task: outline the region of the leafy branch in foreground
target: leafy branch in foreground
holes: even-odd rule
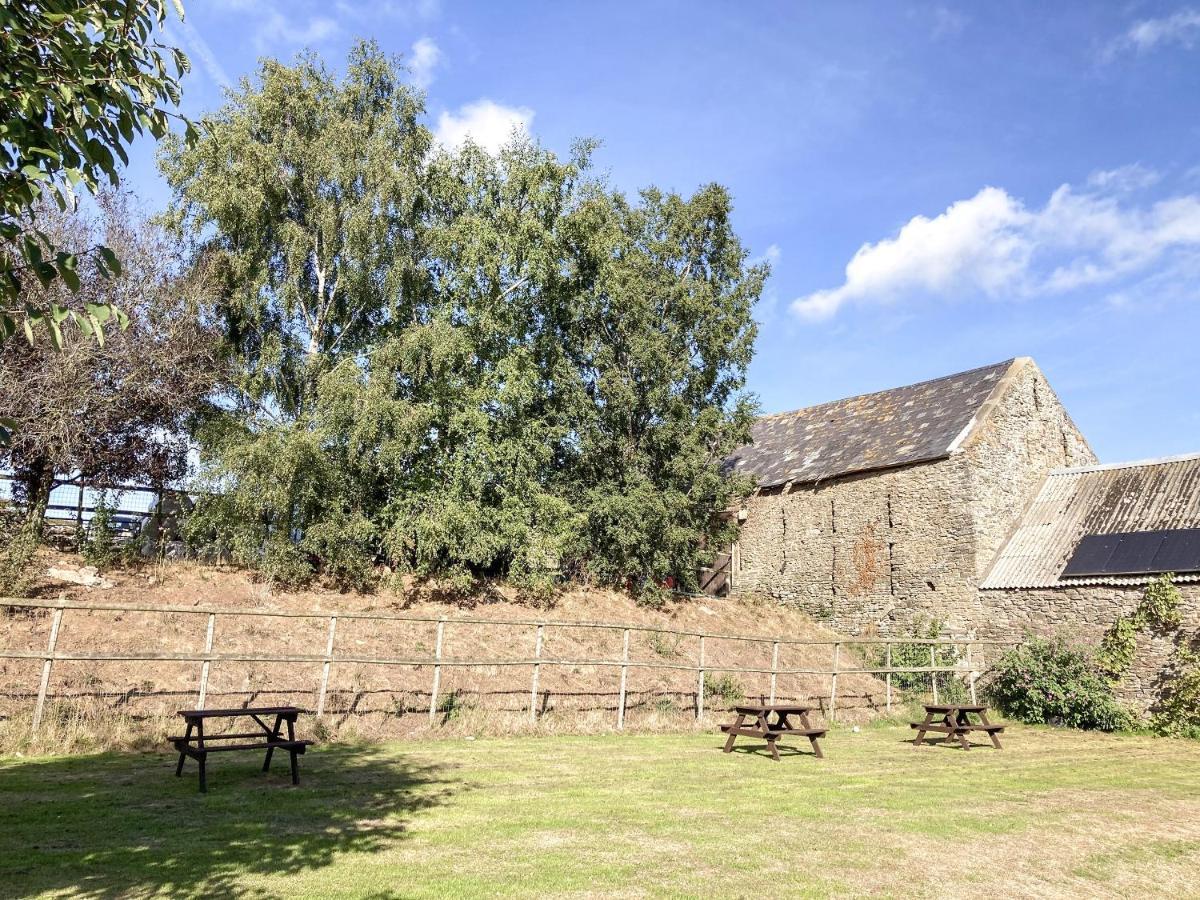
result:
[[[122,267],[114,251],[103,245],[88,249],[57,246],[51,233],[39,227],[36,205],[48,199],[64,211],[75,208],[78,188],[94,193],[104,181],[115,187],[119,181],[119,166],[129,163],[126,148],[142,133],[162,140],[175,113],[164,107],[179,105],[179,80],[190,66],[182,51],[162,44],[153,35],[165,22],[168,6],[165,0],[93,0],[73,3],[12,0],[0,7],[0,346],[18,330],[19,320],[31,344],[35,329],[45,326],[55,347],[63,347],[63,326],[68,322],[101,341],[104,327],[112,321],[125,328],[126,314],[116,306],[75,306],[52,301],[41,305],[27,297],[27,287],[35,282],[45,289],[56,279],[78,292],[83,268],[107,277],[119,275]],[[0,423],[0,447],[12,425]],[[188,138],[194,137],[194,126],[183,119]],[[173,0],[176,13],[182,18],[182,5]]]

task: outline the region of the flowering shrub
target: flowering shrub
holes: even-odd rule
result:
[[[988,689],[989,696],[1005,715],[1026,723],[1059,725],[1079,728],[1112,731],[1130,727],[1135,723],[1132,713],[1117,701],[1110,684],[1098,669],[1095,659],[1086,649],[1072,646],[1060,638],[1049,640],[1035,639],[1004,654],[993,669],[994,679]]]

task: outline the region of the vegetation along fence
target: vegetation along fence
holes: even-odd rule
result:
[[[939,673],[952,673],[975,703],[977,681],[987,670],[981,650],[1016,645],[1014,641],[986,641],[967,638],[856,638],[836,640],[804,640],[781,637],[736,635],[672,629],[648,625],[578,621],[520,620],[356,612],[301,612],[81,602],[68,600],[44,601],[0,598],[0,610],[50,610],[50,630],[45,650],[0,648],[0,660],[40,660],[42,664],[33,717],[34,730],[41,724],[55,662],[168,662],[197,664],[196,707],[205,708],[211,667],[217,663],[319,664],[315,714],[324,715],[331,682],[338,666],[425,667],[432,669],[428,708],[431,725],[437,718],[443,670],[456,667],[527,667],[530,671],[528,716],[532,722],[538,718],[539,677],[543,668],[588,666],[614,669],[619,678],[615,728],[625,727],[629,670],[638,668],[694,672],[696,719],[705,715],[705,674],[740,674],[769,676],[769,701],[775,702],[778,678],[790,675],[821,676],[829,681],[827,697],[819,698],[830,720],[836,720],[840,678],[850,675],[876,676],[885,682],[886,709],[892,710],[894,677],[906,685],[927,675],[931,694],[937,703]],[[150,613],[206,617],[204,649],[195,652],[59,650],[70,611]],[[218,619],[257,618],[327,620],[324,647],[317,653],[267,654],[217,652],[213,644]],[[337,645],[339,621],[424,623],[432,629],[433,656],[383,657],[340,651]],[[535,649],[531,658],[481,658],[449,656],[445,638],[446,626],[524,629]],[[614,659],[556,659],[542,654],[547,629],[598,629],[622,633],[622,656]],[[630,657],[630,635],[637,632],[679,640],[696,640],[696,656],[689,661],[639,660]],[[716,640],[771,646],[771,667],[737,666],[706,664],[706,643]],[[779,666],[781,646],[827,647],[831,664],[828,668]],[[893,649],[902,648],[906,660],[922,655],[928,647],[929,665],[893,662]],[[882,665],[857,664],[853,657],[882,659]]]

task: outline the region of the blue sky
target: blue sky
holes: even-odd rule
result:
[[[370,36],[409,61],[414,82],[428,91],[429,124],[450,144],[467,132],[483,143],[501,140],[516,124],[559,152],[581,135],[601,138],[598,165],[628,191],[651,183],[686,193],[711,180],[731,188],[737,230],[755,256],[771,258],[774,270],[757,315],[762,327],[749,383],[768,413],[919,380],[1022,355],[1035,357],[1104,462],[1200,450],[1200,3],[928,3],[544,2],[189,0],[187,23],[169,25],[169,37],[189,50],[196,70],[185,80],[185,110],[194,115],[220,104],[220,84],[252,73],[261,54],[287,58],[309,45],[339,65],[355,36]],[[132,184],[154,206],[167,201],[149,147],[142,146],[132,162]]]

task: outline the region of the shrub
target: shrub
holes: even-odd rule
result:
[[[113,507],[106,494],[101,494],[94,511],[92,518],[84,532],[80,550],[87,563],[101,570],[108,570],[123,560],[129,548],[122,546],[118,539],[118,533],[113,514]]]
[[[930,643],[898,643],[891,644],[891,668],[928,668],[931,664]],[[893,683],[902,693],[923,695],[931,692],[932,684],[929,672],[900,672],[892,675]],[[955,702],[966,699],[967,691],[961,680],[952,672],[934,673],[938,689],[939,698],[948,702]],[[939,667],[953,667],[958,665],[962,657],[962,651],[950,644],[934,645],[932,661]],[[926,640],[938,638],[942,633],[944,625],[935,621],[917,621],[909,630],[907,636],[915,639]],[[864,659],[874,668],[884,668],[887,662],[887,651],[884,645],[871,644],[863,652]]]
[[[1116,700],[1112,686],[1104,676],[1091,653],[1085,649],[1072,646],[1059,637],[1051,640],[1036,638],[1004,654],[993,669],[994,679],[988,688],[988,695],[1004,714],[1026,723],[1059,725],[1085,729],[1112,731],[1131,727],[1134,723],[1133,714]]]
[[[724,675],[716,678],[710,673],[705,673],[704,680],[704,694],[706,699],[717,698],[729,705],[741,702],[745,698],[744,690],[740,682],[731,675]]]
[[[33,529],[25,526],[4,527],[7,523],[0,519],[0,596],[22,597],[30,590],[34,576],[34,556],[37,546],[37,542]]]

